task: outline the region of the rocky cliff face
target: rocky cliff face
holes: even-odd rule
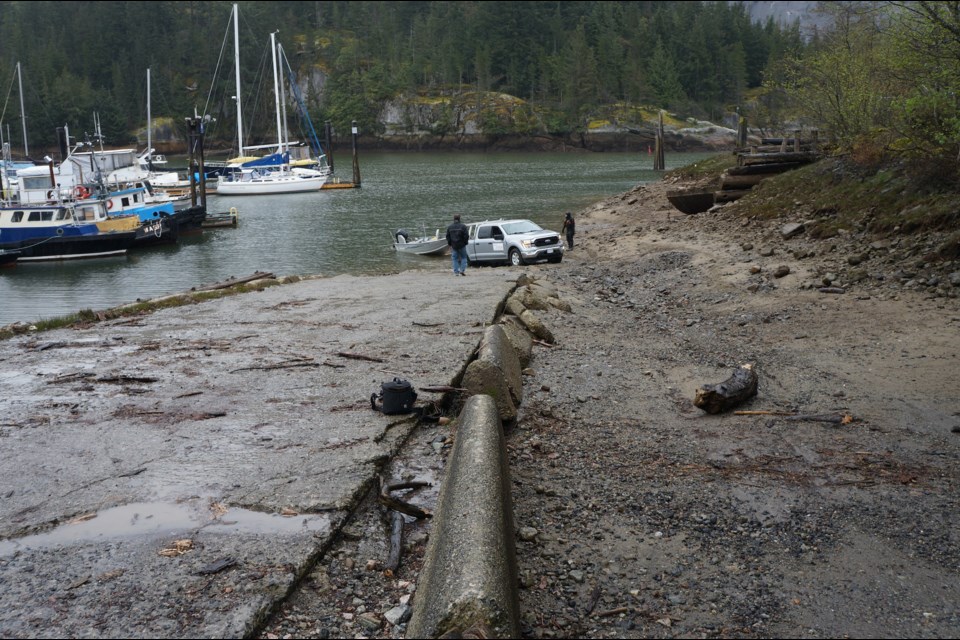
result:
[[[379,119],[385,133],[373,139],[369,137],[362,144],[385,149],[425,150],[432,149],[496,149],[620,151],[643,151],[654,146],[655,140],[655,125],[649,122],[628,125],[613,115],[590,122],[584,131],[561,135],[548,133],[545,111],[513,96],[493,93],[468,92],[451,96],[428,96],[400,97],[385,104]],[[708,151],[732,149],[735,143],[736,130],[708,122],[694,120],[680,121],[671,119],[671,123],[664,126],[664,143],[669,151]],[[638,114],[639,108],[629,108],[629,113]],[[618,107],[622,115],[625,107]]]

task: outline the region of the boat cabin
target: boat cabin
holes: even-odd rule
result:
[[[55,166],[38,166],[18,171],[19,184],[19,199],[21,203],[28,204],[43,203],[76,197],[75,189],[82,184],[92,182],[101,176],[107,184],[127,182],[139,178],[141,173],[134,148],[91,152],[71,153],[65,161]]]

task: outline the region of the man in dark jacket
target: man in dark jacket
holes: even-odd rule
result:
[[[569,249],[572,250],[574,246],[575,222],[570,212],[567,212],[563,225],[563,230],[565,233]]]
[[[453,223],[447,227],[446,238],[448,244],[451,248],[452,262],[454,275],[458,275],[465,276],[465,272],[467,265],[467,260],[466,247],[468,243],[468,227],[460,221],[461,217],[460,214],[455,214]]]

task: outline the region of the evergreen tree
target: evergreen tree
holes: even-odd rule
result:
[[[658,39],[647,71],[647,77],[652,97],[657,107],[668,108],[685,99],[684,91],[680,81],[679,75],[672,58],[663,45],[662,40]]]

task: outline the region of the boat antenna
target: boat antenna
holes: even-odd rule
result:
[[[153,153],[152,144],[152,129],[151,106],[151,85],[150,68],[147,68],[147,170],[152,173],[153,169],[152,160]]]
[[[103,138],[100,126],[99,116],[98,112],[94,112],[93,116],[94,122],[94,134],[91,136],[88,132],[84,131],[84,136],[85,140],[84,143],[86,146],[93,147],[97,144],[99,144],[101,152],[103,151]]]
[[[29,157],[29,152],[27,142],[27,136],[25,116],[24,105],[22,81],[21,65],[18,60],[17,66],[17,70],[20,99],[20,107],[23,131],[24,153],[25,157]]]

